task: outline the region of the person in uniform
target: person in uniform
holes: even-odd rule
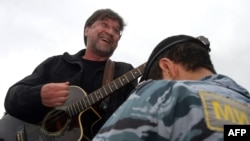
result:
[[[223,135],[224,125],[229,124],[250,124],[250,96],[248,91],[231,78],[221,74],[217,74],[215,70],[209,55],[210,49],[210,43],[203,35],[197,38],[186,35],[176,35],[167,38],[160,42],[153,50],[149,58],[143,75],[141,84],[138,87],[130,96],[116,111],[109,119],[99,131],[97,135],[94,137],[93,141],[153,141],[187,141],[185,140],[199,141],[203,140],[210,141],[220,141],[224,139]]]

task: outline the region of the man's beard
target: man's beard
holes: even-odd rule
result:
[[[93,48],[96,53],[97,54],[102,57],[108,57],[112,56],[112,55],[114,51],[115,50],[111,48],[113,47],[110,47],[106,48],[100,47],[95,46],[97,47]]]

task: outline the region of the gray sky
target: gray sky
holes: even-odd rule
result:
[[[179,34],[185,34],[193,36],[203,35],[209,38],[211,45],[211,57],[217,72],[231,77],[241,85],[250,91],[250,85],[247,81],[250,68],[249,55],[250,47],[250,17],[249,0],[158,0],[154,1],[150,0],[121,1],[115,0],[16,0],[0,0],[0,46],[1,50],[0,55],[0,79],[0,88],[1,92],[0,97],[0,117],[4,110],[3,104],[5,96],[9,87],[13,84],[31,73],[37,65],[50,56],[61,54],[66,51],[72,54],[85,47],[83,41],[83,27],[86,19],[96,10],[100,8],[111,8],[122,16],[127,24],[117,50],[111,58],[116,61],[123,61],[131,63],[135,67],[145,62],[153,48],[163,39],[169,36]]]

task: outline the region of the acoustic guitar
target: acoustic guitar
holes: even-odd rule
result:
[[[15,117],[8,116],[0,120],[0,126],[1,128],[1,120],[5,120],[9,121],[17,120],[17,125],[19,122],[19,126],[16,125],[16,129],[14,129],[15,135],[5,134],[6,137],[2,137],[6,141],[61,141],[91,141],[86,135],[91,135],[93,128],[96,123],[102,119],[102,118],[95,110],[92,106],[96,103],[105,98],[118,89],[141,76],[147,63],[145,63],[134,69],[133,69],[117,78],[91,93],[87,94],[83,89],[77,86],[70,86],[69,95],[67,100],[64,105],[55,108],[50,111],[45,117],[42,121],[40,125],[33,125],[19,120],[14,118]],[[0,127],[0,139],[1,139],[1,129]],[[5,127],[8,128],[8,125]],[[9,129],[13,131],[13,129]]]

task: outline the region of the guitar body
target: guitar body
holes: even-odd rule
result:
[[[76,116],[74,116],[69,124],[69,129],[66,130],[68,131],[62,131],[63,136],[63,140],[62,141],[74,140],[75,141],[90,141],[90,139],[88,138],[92,138],[93,134],[93,132],[92,131],[96,123],[102,119],[100,115],[96,112],[92,106],[89,107],[81,112]],[[87,96],[87,93],[81,88],[77,86],[70,86],[70,95],[67,100],[65,104],[61,107],[60,107],[57,109],[63,108],[74,103],[80,99],[85,99],[83,98]],[[89,136],[91,137],[87,137],[88,136]]]
[[[90,141],[90,139],[88,139],[93,137],[93,133],[92,131],[95,124],[102,119],[100,115],[91,106],[81,112],[77,115],[73,117],[69,117],[65,111],[64,113],[65,107],[66,107],[79,100],[80,99],[82,99],[87,96],[86,92],[84,90],[77,86],[70,86],[70,94],[66,102],[63,106],[58,107],[53,111],[45,117],[44,121],[41,128],[45,135],[49,137],[56,139],[54,140],[66,141],[70,140],[77,141]],[[54,116],[56,113],[56,117]],[[60,114],[57,113],[59,112]]]
[[[57,121],[50,126],[55,126],[57,127],[58,135],[56,136],[52,136],[48,133],[44,133],[41,129],[42,127],[38,125],[28,123],[20,120],[9,115],[7,115],[1,119],[0,120],[0,140],[2,139],[5,141],[90,141],[89,137],[85,136],[89,134],[92,138],[92,129],[97,122],[101,120],[101,117],[91,106],[83,111],[73,118],[65,117],[63,118],[69,118],[70,122],[66,125],[59,125],[62,124],[60,120],[55,120]],[[86,94],[80,87],[74,86],[70,86],[70,94],[68,99],[64,106],[66,106],[80,99],[85,96],[86,96]],[[66,126],[65,130],[61,130],[62,126]]]

